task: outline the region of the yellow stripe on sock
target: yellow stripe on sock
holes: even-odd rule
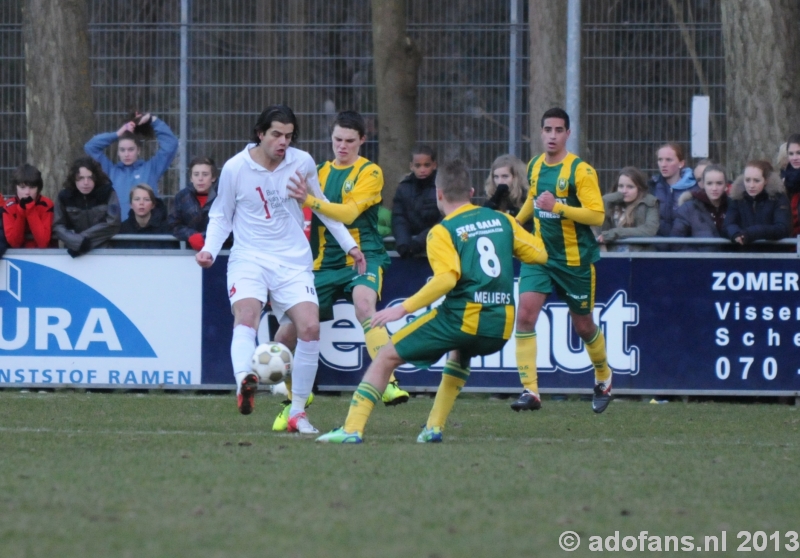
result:
[[[444,429],[447,419],[454,405],[456,399],[466,382],[466,380],[449,373],[443,373],[441,381],[430,413],[426,424],[427,428],[438,427]]]
[[[595,370],[595,380],[598,382],[604,382],[609,380],[611,376],[611,370],[607,363],[607,357],[605,337],[601,328],[597,326],[597,331],[590,341],[585,342],[586,349]]]
[[[353,395],[344,427],[345,432],[354,432],[363,433],[367,422],[376,402],[382,397],[375,387],[366,382],[361,382]]]
[[[535,332],[525,333],[518,332],[515,337],[516,345],[516,355],[518,370],[521,382],[523,387],[538,394],[538,375],[536,366],[537,350],[537,338]]]

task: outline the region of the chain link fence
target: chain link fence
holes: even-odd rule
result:
[[[328,125],[338,110],[357,109],[366,117],[369,131],[364,156],[379,159],[369,2],[365,0],[299,0],[292,2],[241,2],[234,0],[192,0],[183,26],[180,0],[157,1],[90,0],[91,71],[97,132],[118,130],[126,113],[134,108],[160,116],[179,135],[184,117],[184,161],[205,154],[221,164],[244,146],[258,112],[270,103],[281,102],[293,106],[299,118],[300,146],[319,160],[330,158]],[[615,181],[615,171],[629,163],[653,171],[656,146],[670,139],[688,143],[691,95],[710,94],[716,124],[712,126],[712,157],[722,158],[724,147],[724,86],[719,0],[601,0],[583,3],[583,157],[596,166],[606,189]],[[494,157],[512,151],[525,160],[532,156],[528,108],[528,3],[523,0],[439,2],[408,0],[408,32],[424,54],[419,76],[417,124],[420,142],[434,146],[442,160],[461,156],[470,165],[478,194]],[[9,171],[25,160],[24,58],[21,29],[21,0],[9,0],[0,6],[0,190],[9,195]],[[186,178],[178,157],[162,182],[161,191],[173,195]],[[145,146],[144,157],[152,156],[155,145]],[[536,150],[539,135],[533,130]]]

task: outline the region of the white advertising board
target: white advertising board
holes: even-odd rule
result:
[[[74,259],[65,254],[10,255],[0,261],[0,386],[27,384],[46,387],[63,386],[137,388],[201,385],[201,348],[202,274],[193,257],[182,255],[87,255]]]

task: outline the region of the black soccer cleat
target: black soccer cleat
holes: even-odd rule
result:
[[[595,413],[599,414],[605,411],[612,399],[611,390],[611,380],[607,382],[600,382],[595,385],[592,400],[592,409]]]
[[[518,399],[510,405],[512,410],[518,412],[522,410],[529,410],[533,411],[541,409],[542,406],[540,396],[526,388]]]

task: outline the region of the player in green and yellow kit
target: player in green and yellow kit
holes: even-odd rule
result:
[[[440,442],[447,418],[470,373],[469,365],[471,357],[492,354],[502,349],[513,331],[515,312],[513,293],[514,280],[512,255],[530,264],[547,262],[547,254],[540,240],[523,229],[511,216],[470,204],[472,192],[468,172],[463,162],[453,161],[440,167],[436,180],[437,205],[445,216],[444,220],[432,228],[427,237],[427,253],[434,275],[426,285],[400,305],[387,308],[375,314],[371,322],[372,328],[380,328],[430,304],[445,295],[444,302],[401,327],[381,350],[369,368],[353,396],[345,425],[318,438],[318,442],[341,443],[361,443],[366,423],[394,369],[406,362],[422,367],[429,367],[447,353],[448,357],[430,415],[417,440],[423,443]]]
[[[308,193],[305,183],[300,176],[289,187],[289,195],[315,211],[311,224],[311,241],[314,274],[321,322],[333,319],[333,304],[339,297],[353,302],[356,317],[364,330],[367,351],[372,359],[389,339],[385,329],[370,327],[369,322],[376,310],[376,304],[381,291],[384,270],[391,263],[377,226],[384,181],[381,167],[359,155],[359,150],[366,138],[364,117],[354,111],[342,111],[334,120],[331,131],[334,160],[318,165],[318,176],[325,199],[319,199]],[[344,223],[367,259],[367,271],[360,275],[354,271],[352,257],[343,252],[335,238],[318,217],[317,213]],[[381,397],[386,406],[408,402],[409,394],[400,388],[393,375]],[[292,348],[296,333],[289,324],[281,327],[275,339]],[[286,405],[273,424],[273,430],[286,430]]]
[[[600,257],[597,243],[590,227],[603,225],[604,207],[596,170],[565,148],[570,134],[569,115],[561,108],[552,108],[543,114],[541,136],[545,153],[533,159],[528,165],[529,191],[528,198],[516,217],[523,224],[533,215],[536,236],[542,239],[549,256],[548,264],[541,266],[521,265],[519,285],[519,300],[515,334],[517,362],[524,391],[517,401],[511,404],[513,411],[541,409],[536,364],[537,351],[535,325],[547,297],[555,287],[558,296],[567,303],[574,328],[585,344],[595,372],[595,383],[592,407],[595,413],[603,413],[611,399],[611,370],[607,363],[605,340],[602,330],[593,321],[595,286],[595,263]]]

